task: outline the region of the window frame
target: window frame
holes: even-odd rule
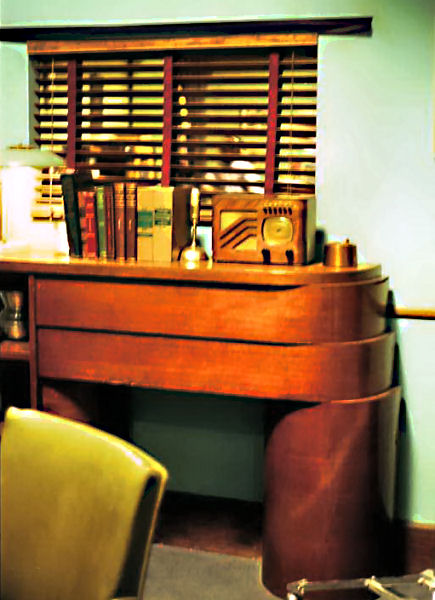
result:
[[[104,54],[114,57],[142,52],[166,54],[164,61],[165,83],[163,94],[163,121],[162,168],[160,184],[171,185],[171,164],[173,137],[173,75],[171,71],[173,64],[173,53],[195,51],[222,50],[260,49],[269,55],[268,111],[267,116],[267,135],[265,153],[264,194],[273,194],[275,185],[277,133],[279,114],[278,106],[280,61],[279,53],[283,48],[302,47],[317,47],[318,38],[317,34],[275,33],[271,34],[252,34],[220,35],[166,38],[162,37],[141,39],[32,41],[28,42],[28,55],[35,59],[48,56],[68,58],[68,113],[66,163],[68,168],[76,168],[77,124],[76,119],[77,75],[76,58],[83,56],[95,56]],[[203,224],[211,223],[210,197],[202,201],[201,219]],[[312,160],[314,167],[313,171],[315,179],[315,155]],[[313,195],[314,185],[306,195]]]

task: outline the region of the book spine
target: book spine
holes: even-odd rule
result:
[[[69,248],[69,252],[72,257],[80,257],[82,254],[80,225],[80,219],[77,195],[73,174],[66,173],[66,174],[61,175],[61,186],[62,190],[67,234]]]
[[[98,244],[98,254],[100,258],[107,258],[107,242],[105,216],[104,193],[104,187],[99,185],[96,189],[96,198],[97,220]]]
[[[84,257],[88,257],[87,240],[86,211],[86,198],[87,190],[78,190],[77,194],[79,213],[79,219],[80,231],[82,254],[80,254]]]
[[[135,261],[137,256],[136,247],[136,229],[137,219],[136,215],[137,207],[137,183],[133,182],[127,182],[125,188],[126,210],[126,259],[129,261]]]
[[[87,251],[87,258],[96,258],[98,255],[98,238],[97,225],[96,202],[95,191],[91,190],[84,191],[85,197],[85,217],[86,229]]]
[[[154,186],[154,215],[153,244],[153,257],[155,262],[171,262],[172,258],[172,232],[173,210],[173,187]]]
[[[115,256],[117,260],[125,260],[126,256],[125,237],[125,182],[117,182],[113,184],[114,190],[114,204],[115,226]]]
[[[182,249],[188,245],[190,241],[190,232],[191,228],[190,223],[190,204],[191,186],[175,186],[173,194],[173,208],[172,241],[172,254],[173,260],[179,260]]]
[[[146,186],[138,186],[137,191],[137,261],[153,261],[153,239],[154,217],[154,192],[152,187]]]
[[[107,254],[107,258],[113,260],[115,257],[115,231],[114,208],[114,194],[112,185],[105,185],[104,188],[104,200],[105,218],[106,232]]]

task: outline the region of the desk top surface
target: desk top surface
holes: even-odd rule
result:
[[[58,276],[148,280],[164,281],[225,284],[234,285],[258,285],[282,287],[311,284],[322,284],[364,281],[382,276],[380,265],[361,264],[354,268],[341,268],[325,267],[321,262],[303,266],[289,266],[241,264],[237,263],[215,263],[210,260],[191,267],[180,262],[164,263],[106,261],[99,259],[76,259],[63,254],[46,253],[32,249],[0,248],[0,272]]]

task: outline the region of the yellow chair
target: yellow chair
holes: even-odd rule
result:
[[[142,598],[153,533],[167,478],[167,470],[145,453],[129,443],[91,427],[38,411],[9,408],[6,414],[1,444],[1,600],[104,600],[126,598]]]

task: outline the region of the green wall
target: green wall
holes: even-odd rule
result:
[[[23,44],[8,44],[0,43],[0,145],[2,149],[7,145],[28,142],[28,100],[27,67],[28,62],[26,49]]]
[[[434,27],[435,3],[431,0],[280,0],[237,2],[222,0],[213,5],[197,1],[160,3],[129,0],[119,4],[92,0],[41,0],[37,3],[24,0],[2,0],[2,24],[9,26],[40,25],[181,22],[309,17],[374,16],[372,37],[321,37],[319,49],[320,64],[318,134],[318,221],[332,239],[350,237],[358,246],[360,259],[381,263],[394,291],[397,304],[412,307],[435,306],[434,253],[435,197],[434,135]],[[153,449],[174,471],[173,488],[249,499],[261,497],[262,404],[226,400],[137,392],[134,404],[134,432],[137,442]],[[417,522],[435,524],[435,376],[433,367],[435,322],[400,321],[398,333],[402,370],[402,386],[407,409],[406,425],[400,440],[400,485],[398,516]],[[22,140],[28,112],[22,100],[26,97],[27,75],[22,49],[8,43],[1,47],[1,106],[6,106],[8,117],[1,116],[0,130],[5,144]]]

